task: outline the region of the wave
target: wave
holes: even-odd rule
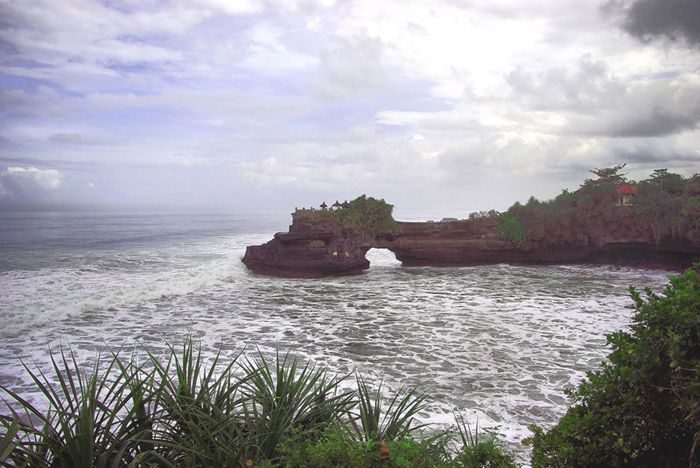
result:
[[[43,268],[36,271],[26,270],[16,270],[0,273],[0,326],[3,334],[16,333],[26,328],[62,320],[92,311],[103,311],[153,301],[172,296],[179,296],[212,287],[233,276],[239,276],[247,274],[240,261],[243,251],[235,250],[212,261],[198,264],[181,265],[175,260],[166,260],[159,258],[122,259],[117,258],[69,268]]]

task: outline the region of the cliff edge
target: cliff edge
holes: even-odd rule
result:
[[[502,238],[498,231],[499,219],[489,218],[434,223],[430,222],[396,222],[398,229],[390,233],[372,234],[357,228],[345,228],[336,219],[314,210],[299,210],[292,215],[293,221],[287,233],[277,233],[272,240],[262,245],[248,247],[242,261],[254,273],[281,277],[314,278],[359,274],[371,266],[365,255],[372,248],[389,249],[404,266],[471,266],[504,263],[517,265],[586,264],[609,264],[668,269],[681,271],[695,262],[700,262],[700,246],[684,238],[664,239],[660,242],[644,237],[599,235],[590,237],[581,233],[573,242],[559,242],[555,243],[528,241],[518,246]]]

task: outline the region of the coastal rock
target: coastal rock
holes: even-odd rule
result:
[[[250,270],[258,274],[284,277],[315,278],[358,274],[367,269],[371,263],[364,256],[371,246],[374,237],[363,234],[359,230],[343,228],[338,221],[332,219],[314,220],[294,213],[293,222],[287,233],[277,233],[272,240],[263,245],[247,247],[243,261]]]
[[[519,247],[499,237],[497,219],[478,219],[435,223],[425,222],[398,222],[398,232],[373,236],[358,229],[346,229],[336,220],[308,210],[300,210],[293,214],[293,222],[287,233],[278,233],[266,244],[248,247],[242,262],[254,273],[281,277],[314,278],[360,274],[371,265],[364,255],[372,248],[389,249],[404,266],[471,266],[504,263],[514,265],[589,264],[607,264],[670,269],[681,271],[695,262],[700,262],[700,247],[687,239],[667,239],[657,244],[650,239],[604,235],[595,236],[579,235],[574,243],[548,243],[526,242]]]

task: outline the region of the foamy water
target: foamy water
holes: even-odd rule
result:
[[[569,403],[563,389],[576,387],[588,370],[596,369],[607,353],[604,334],[626,327],[631,315],[628,285],[662,288],[668,272],[594,266],[514,267],[503,265],[456,268],[401,267],[389,251],[370,250],[371,270],[360,276],[314,280],[270,278],[250,274],[240,260],[247,245],[267,242],[275,231],[285,230],[288,219],[264,219],[200,217],[167,218],[166,222],[126,217],[129,228],[116,233],[109,227],[120,226],[119,219],[81,218],[60,224],[66,235],[37,247],[35,239],[0,242],[0,330],[0,382],[33,399],[37,395],[16,357],[31,358],[40,366],[47,366],[50,350],[68,344],[88,363],[103,346],[158,349],[192,335],[199,341],[210,356],[221,346],[226,354],[290,351],[302,358],[329,365],[335,373],[358,372],[375,384],[383,380],[389,391],[413,385],[430,395],[428,409],[421,418],[434,423],[452,423],[454,411],[461,411],[473,425],[497,428],[502,438],[522,452],[518,444],[533,423],[549,428],[563,415]],[[96,242],[98,233],[109,234],[103,243]],[[28,224],[26,220],[14,220],[16,225]],[[41,219],[32,222],[40,229]]]

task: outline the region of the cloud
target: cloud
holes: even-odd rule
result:
[[[544,111],[548,110],[581,112],[605,105],[615,101],[626,92],[625,86],[610,76],[607,64],[601,60],[594,61],[589,53],[580,58],[575,68],[571,69],[560,67],[547,69],[543,72],[528,71],[524,65],[518,66],[506,76],[506,81],[512,88],[512,97],[531,110]]]
[[[512,99],[520,104],[520,119],[529,121],[541,131],[554,134],[566,134],[587,136],[634,137],[648,138],[682,133],[696,129],[700,121],[700,83],[693,74],[681,75],[674,79],[638,80],[623,80],[612,75],[607,64],[602,61],[594,61],[587,55],[580,60],[575,70],[552,68],[540,74],[518,67],[507,75],[506,79],[512,90]]]
[[[23,118],[45,115],[56,117],[65,116],[69,114],[68,107],[57,90],[44,85],[39,85],[33,92],[22,89],[0,90],[0,112],[5,112],[10,116]]]
[[[4,24],[0,31],[0,41],[11,45],[12,49],[0,66],[0,72],[10,75],[60,83],[63,87],[84,90],[85,86],[96,87],[128,78],[131,83],[139,80],[133,76],[144,76],[154,69],[178,69],[185,61],[185,52],[179,48],[178,38],[215,12],[216,8],[184,2],[173,8],[144,3],[140,8],[114,8],[107,3],[88,0],[69,0],[59,3],[48,0],[35,0],[29,8],[25,2],[0,2],[0,15]]]
[[[62,174],[53,169],[47,169],[41,170],[34,167],[9,167],[0,173],[0,208],[11,206],[22,206],[45,202],[50,198],[51,192],[55,192],[61,185]]]
[[[111,145],[116,143],[116,140],[109,138],[105,138],[93,137],[80,134],[70,133],[56,133],[49,137],[50,141],[61,144],[85,146],[92,146]]]
[[[649,41],[658,37],[664,37],[672,41],[684,40],[692,46],[696,47],[700,46],[700,3],[696,0],[635,0],[630,3],[622,0],[610,0],[602,5],[603,11],[621,16],[623,28],[632,35],[644,41]]]
[[[390,91],[394,88],[383,62],[383,52],[386,46],[379,37],[371,37],[364,31],[348,39],[336,37],[328,44],[321,54],[321,67],[323,74],[323,80],[316,85],[317,90],[322,96],[332,98],[346,98],[362,90],[375,90]]]
[[[677,80],[658,80],[653,82],[633,84],[627,87],[626,92],[615,101],[588,116],[578,116],[571,119],[565,130],[581,134],[604,135],[615,137],[639,137],[644,138],[665,136],[695,131],[700,123],[700,83],[682,78]]]
[[[36,185],[46,190],[55,189],[60,187],[62,175],[56,170],[51,169],[47,170],[40,170],[34,167],[25,168],[19,167],[9,167],[4,171],[2,172],[2,176],[12,178],[19,181],[27,182],[31,185]]]
[[[365,193],[399,203],[455,203],[482,199],[474,209],[490,208],[497,198],[507,204],[526,190],[544,198],[547,176],[557,185],[588,176],[587,169],[634,161],[642,168],[662,157],[671,171],[699,158],[693,147],[700,147],[700,89],[695,52],[687,48],[679,31],[663,48],[646,46],[600,17],[600,0],[475,1],[357,0],[343,2],[304,0],[126,0],[115,2],[92,0],[0,0],[0,81],[0,162],[25,171],[0,170],[3,199],[106,202],[180,204],[188,200],[234,204],[237,197],[289,204],[292,194],[331,194],[340,189],[350,197]],[[620,0],[606,7],[642,21],[636,5],[657,4],[648,0]],[[33,170],[59,170],[54,189]]]

